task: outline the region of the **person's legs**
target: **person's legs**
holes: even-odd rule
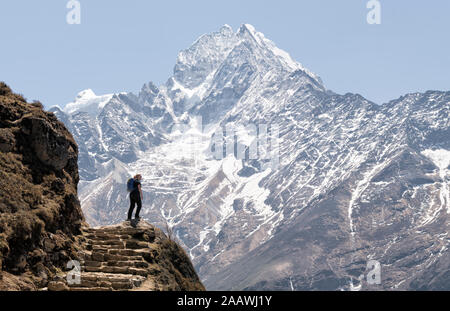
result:
[[[135,206],[136,201],[134,199],[132,195],[130,195],[130,208],[129,208],[127,220],[131,220],[133,211]]]
[[[139,198],[136,203],[137,203],[137,208],[135,218],[139,218],[139,214],[142,206],[142,203],[140,197]]]

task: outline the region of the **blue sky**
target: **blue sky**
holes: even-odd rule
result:
[[[66,24],[67,0],[1,0],[0,5],[0,29],[2,29],[0,51],[0,78],[29,100],[38,99],[48,108],[56,104],[62,106],[74,99],[79,91],[90,87],[97,94],[127,91],[137,92],[145,82],[152,81],[158,85],[164,83],[171,74],[179,51],[188,47],[202,34],[218,30],[224,24],[230,24],[235,30],[243,23],[249,23],[309,69],[321,76],[327,88],[339,93],[358,93],[377,103],[383,103],[409,92],[450,89],[450,0],[425,1],[415,0],[380,0],[382,8],[381,25],[369,25],[366,21],[366,0],[307,0],[279,0],[275,1],[253,0],[202,1],[81,0],[81,25]]]

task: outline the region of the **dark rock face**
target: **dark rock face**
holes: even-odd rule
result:
[[[70,146],[70,142],[66,138],[66,137],[54,131],[50,123],[40,118],[30,118],[31,128],[31,134],[33,137],[32,146],[38,158],[41,162],[58,170],[60,170],[64,168],[71,159],[76,163],[76,151]]]
[[[79,233],[84,220],[77,195],[77,186],[79,179],[77,161],[78,148],[72,136],[62,123],[51,113],[43,111],[39,103],[28,104],[22,96],[13,93],[7,85],[0,83],[0,289],[34,289],[45,285],[47,281],[56,271],[58,267],[63,267],[76,250],[72,238]]]

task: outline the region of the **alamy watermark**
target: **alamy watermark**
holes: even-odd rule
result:
[[[368,270],[366,277],[367,284],[372,285],[380,285],[381,283],[381,265],[379,261],[375,260],[369,260],[367,263],[366,269]],[[360,280],[364,279],[364,275],[363,274],[360,276]]]
[[[379,0],[370,0],[369,2],[368,0],[366,7],[370,10],[367,14],[366,21],[367,19],[367,23],[372,25],[375,24],[381,24],[381,4]]]
[[[81,266],[79,261],[75,260],[71,260],[67,263],[66,267],[67,269],[71,269],[67,274],[66,278],[68,286],[69,285],[77,285],[81,284]]]
[[[66,7],[69,10],[66,16],[66,22],[71,25],[76,24],[81,24],[81,5],[80,1],[75,0],[71,0],[67,2]]]
[[[360,283],[357,287],[353,285],[353,281],[350,282],[350,290],[353,291],[359,291],[362,289],[363,285],[363,281],[366,280],[366,284],[369,285],[380,285],[381,283],[381,265],[379,261],[375,260],[369,260],[366,266],[366,270],[367,274],[362,274],[356,279],[358,279]]]
[[[217,160],[222,160],[230,156],[234,156],[238,160],[248,161],[257,160],[261,166],[261,171],[268,168],[275,169],[279,166],[279,153],[280,143],[279,126],[276,124],[267,124],[263,123],[259,124],[250,123],[246,125],[237,125],[229,123],[225,125],[219,126],[211,133],[204,129],[202,125],[202,116],[195,117],[194,125],[182,124],[176,124],[172,129],[172,134],[179,137],[183,140],[183,144],[178,145],[177,153],[182,155],[184,159],[193,161],[197,164],[197,160],[203,157],[211,158]],[[205,142],[208,143],[206,150],[204,149]]]

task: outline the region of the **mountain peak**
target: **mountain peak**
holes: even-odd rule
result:
[[[191,47],[179,53],[176,64],[174,68],[174,79],[184,87],[189,89],[193,89],[199,86],[222,65],[234,50],[242,48],[251,47],[250,54],[246,53],[237,52],[234,57],[256,57],[259,63],[264,63],[269,66],[257,68],[257,70],[269,70],[276,68],[282,71],[292,72],[301,70],[322,85],[320,78],[316,75],[291,58],[289,54],[283,50],[279,49],[273,42],[265,37],[263,33],[257,31],[253,25],[243,23],[235,34],[231,27],[227,24],[221,27],[219,31],[203,35],[193,43]]]
[[[227,24],[223,25],[220,29],[220,33],[225,34],[232,34],[233,32],[233,30],[231,26]]]
[[[253,41],[258,45],[261,47],[264,47],[264,40],[268,41],[263,34],[257,31],[256,31],[255,27],[249,24],[242,24],[240,28],[239,28],[237,32],[237,36],[242,40],[249,40]]]
[[[254,26],[253,25],[244,23],[244,24],[241,25],[238,31],[238,33],[241,33],[246,31],[252,34],[256,34],[257,32]]]
[[[216,70],[224,60],[229,53],[235,46],[239,40],[233,32],[232,28],[228,25],[224,25],[219,31],[203,35],[199,38],[187,49],[181,51],[178,55],[176,64],[174,68],[174,79],[185,87],[191,89],[196,87],[203,83],[207,76]]]
[[[111,100],[114,94],[109,94],[98,96],[90,89],[86,89],[78,93],[78,94],[74,102],[69,103],[64,107],[63,112],[70,114],[76,112],[81,111],[96,115],[99,109],[103,108],[105,104]]]
[[[300,70],[304,72],[315,80],[321,85],[323,84],[321,78],[303,66],[303,65],[292,58],[289,53],[277,47],[275,43],[271,40],[267,39],[263,33],[257,31],[253,25],[249,24],[242,24],[237,33],[237,35],[243,40],[248,40],[254,42],[260,48],[264,50],[269,52],[269,54],[265,53],[263,55],[268,55],[272,54],[272,60],[286,70],[291,71],[296,71]]]
[[[91,89],[87,89],[82,91],[77,94],[77,99],[80,98],[92,98],[96,96],[93,90]]]

